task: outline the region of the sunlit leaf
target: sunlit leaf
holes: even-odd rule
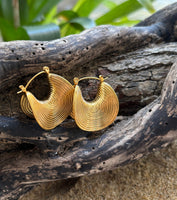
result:
[[[2,36],[4,41],[20,40],[29,40],[29,37],[25,30],[21,27],[17,28],[14,28],[14,26],[6,20],[2,18],[0,18],[0,28]]]
[[[154,7],[153,6],[151,1],[149,0],[138,0],[142,5],[144,7],[151,13],[154,13],[155,11]]]
[[[52,8],[45,16],[45,21],[44,19],[43,24],[56,23],[57,25],[58,22],[56,17],[55,17],[57,13],[57,7],[56,6]]]
[[[59,38],[60,38],[60,31],[59,26],[58,26],[55,24],[49,24],[45,25],[29,26],[23,26],[24,30],[25,29],[29,36],[31,40],[37,40],[44,41],[53,40]]]
[[[107,24],[113,22],[115,19],[123,17],[137,10],[143,6],[136,0],[128,0],[118,5],[114,8],[96,20],[96,24],[98,25],[103,24]]]
[[[0,0],[0,29],[3,37],[5,41],[14,40],[24,39],[43,40],[50,40],[54,39],[59,38],[61,33],[62,37],[67,35],[79,33],[84,30],[95,26],[95,21],[87,17],[101,4],[107,7],[109,11],[101,16],[96,20],[96,25],[105,24],[109,24],[121,26],[131,26],[139,22],[138,20],[131,20],[127,18],[128,15],[140,8],[145,7],[150,13],[155,11],[151,2],[151,0],[125,0],[118,5],[112,0],[77,0],[73,10],[64,10],[57,14],[57,5],[61,0],[16,0],[19,1],[20,24],[23,26],[22,27],[14,28],[13,3],[12,5],[13,0]],[[61,31],[58,25],[60,25]]]
[[[78,14],[75,12],[71,10],[63,10],[65,11],[61,11],[61,12],[57,14],[57,18],[58,17],[64,21],[68,21],[78,17]]]
[[[119,20],[120,21],[110,23],[111,25],[120,26],[133,26],[139,23],[141,21],[139,20],[131,20],[126,17],[123,18]]]
[[[90,16],[89,15],[97,6],[103,2],[103,0],[78,0],[73,9],[73,11],[77,12],[79,16],[84,17]]]
[[[107,8],[112,9],[116,7],[118,5],[116,3],[110,0],[104,0],[103,3]]]
[[[77,1],[73,8],[73,11],[78,11],[80,8],[87,0],[77,0]]]

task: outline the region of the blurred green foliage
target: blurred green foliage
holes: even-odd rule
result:
[[[155,11],[152,5],[151,0],[121,0],[119,4],[117,4],[112,0],[78,0],[71,10],[65,10],[58,12],[57,8],[58,4],[61,0],[0,0],[0,29],[2,37],[4,41],[21,40],[50,40],[55,39],[69,35],[79,33],[84,30],[96,26],[96,25],[109,24],[121,26],[130,26],[134,25],[140,21],[136,20],[130,20],[128,15],[143,7],[147,9],[151,14]],[[91,14],[101,5],[106,7],[107,12],[103,14],[96,19],[90,18]]]

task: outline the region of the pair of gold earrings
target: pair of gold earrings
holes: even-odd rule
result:
[[[88,131],[97,131],[102,129],[110,125],[115,119],[118,113],[119,109],[119,102],[116,94],[113,89],[108,83],[104,82],[104,78],[100,75],[99,78],[95,77],[86,77],[79,79],[74,77],[74,86],[64,78],[56,74],[50,73],[49,68],[44,66],[42,71],[38,73],[30,79],[26,86],[21,85],[18,87],[22,90],[17,93],[23,92],[20,103],[22,111],[28,116],[35,119],[42,128],[46,130],[50,130],[54,128],[64,121],[69,115],[75,120],[77,125],[83,130]],[[27,89],[30,83],[38,76],[43,73],[46,73],[51,87],[51,92],[49,98],[46,100],[39,100],[29,91]],[[89,102],[85,101],[82,95],[79,85],[78,86],[78,82],[85,79],[96,79],[100,81],[99,88],[96,96],[94,100]]]

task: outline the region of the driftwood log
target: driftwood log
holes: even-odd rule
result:
[[[176,61],[177,47],[177,2],[159,11],[136,26],[131,28],[110,26],[106,25],[93,28],[78,35],[73,35],[57,40],[47,42],[31,41],[0,42],[0,196],[0,200],[17,199],[36,184],[54,180],[71,178],[113,169],[121,165],[125,165],[142,157],[155,150],[166,146],[177,137],[177,65]],[[41,70],[43,66],[49,66],[52,72],[59,74],[71,81],[74,77],[93,76],[103,75],[116,91],[120,101],[120,115],[111,126],[101,131],[93,133],[82,131],[75,124],[73,120],[69,118],[59,126],[51,131],[43,131],[34,120],[30,119],[23,114],[19,104],[21,96],[16,94],[20,84],[25,84],[33,75]],[[44,76],[35,81],[31,88],[38,98],[43,98],[47,96],[50,90],[46,77]],[[96,93],[96,83],[92,81],[81,83],[85,99],[93,99]]]

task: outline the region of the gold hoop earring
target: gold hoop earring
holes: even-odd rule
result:
[[[100,75],[99,78],[93,77],[87,77],[79,79],[78,78],[74,78],[74,84],[75,90],[74,88],[73,107],[73,116],[75,120],[77,125],[83,130],[88,131],[97,131],[103,129],[111,124],[115,119],[118,113],[119,109],[119,103],[118,98],[116,94],[113,89],[108,83],[104,82],[104,78]],[[93,101],[89,102],[85,101],[83,97],[79,86],[78,85],[79,81],[83,80],[86,79],[95,79],[100,80],[100,83],[99,87],[98,92],[95,99]]]
[[[30,117],[34,117],[38,123],[43,129],[48,130],[55,128],[57,126],[65,120],[71,112],[72,110],[72,104],[74,88],[71,83],[67,81],[67,80],[60,76],[52,73],[49,73],[49,68],[44,66],[43,70],[30,79],[26,86],[21,85],[18,87],[22,90],[17,93],[25,92],[24,93],[26,94],[22,95],[20,104],[23,112],[28,116]],[[51,92],[49,98],[46,100],[38,100],[31,92],[27,91],[27,88],[32,81],[38,76],[43,73],[47,73],[48,79],[51,86]]]

